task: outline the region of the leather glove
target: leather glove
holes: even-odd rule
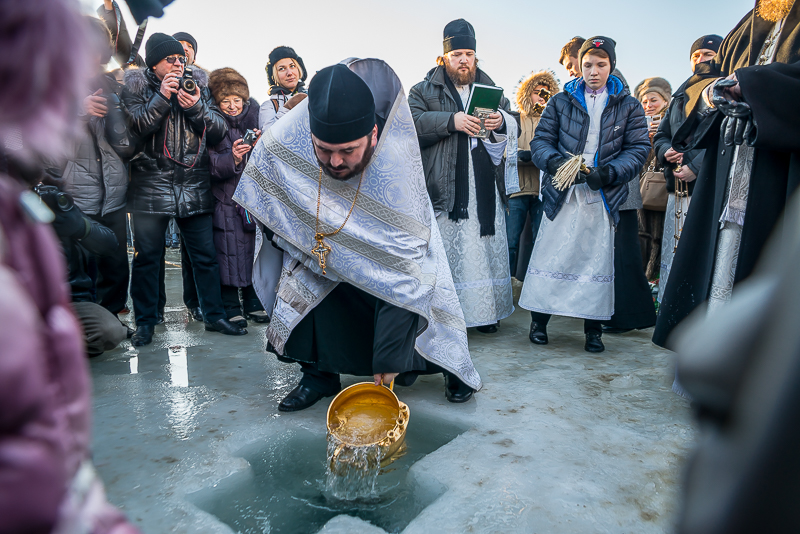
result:
[[[547,163],[547,171],[550,176],[555,176],[558,171],[563,164],[568,160],[561,156],[554,156],[549,159]]]
[[[518,150],[518,160],[522,162],[531,162],[532,160],[532,155],[530,150]]]
[[[590,189],[596,191],[609,184],[611,180],[609,168],[605,166],[599,166],[601,167],[589,168],[590,172],[588,174],[580,173],[578,174],[583,176]]]
[[[724,143],[728,146],[739,145],[752,138],[751,134],[755,126],[752,116],[752,108],[745,102],[727,100],[724,95],[724,90],[738,84],[738,81],[725,79],[718,82],[714,85],[713,92],[712,101],[715,106],[725,117],[721,126],[721,131]]]

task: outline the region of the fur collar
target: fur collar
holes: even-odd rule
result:
[[[132,67],[125,70],[124,75],[124,85],[131,91],[136,94],[142,94],[148,87],[155,88],[159,85],[157,79],[150,69],[145,69],[137,67]],[[193,67],[193,75],[199,87],[204,88],[208,86],[209,75],[205,70],[195,65]]]
[[[553,71],[549,70],[541,70],[543,71],[533,72],[529,75],[521,80],[516,92],[516,104],[521,113],[528,115],[533,115],[533,105],[530,98],[534,91],[535,87],[542,85],[547,87],[553,97],[559,90],[559,83]]]

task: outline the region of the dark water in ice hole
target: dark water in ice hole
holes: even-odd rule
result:
[[[374,497],[352,501],[340,501],[325,492],[326,437],[324,433],[313,433],[303,429],[292,430],[245,447],[236,453],[250,462],[251,470],[224,479],[214,486],[189,495],[189,500],[241,534],[316,533],[333,517],[343,514],[358,517],[390,532],[400,532],[420,513],[447,490],[442,486],[432,487],[419,485],[407,471],[415,462],[446,444],[467,429],[450,422],[412,412],[406,437],[407,449],[405,455],[384,469],[379,476]]]

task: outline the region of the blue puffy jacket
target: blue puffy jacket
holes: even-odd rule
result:
[[[607,84],[609,99],[601,117],[601,128],[599,145],[595,161],[587,164],[591,167],[608,166],[611,182],[601,188],[606,207],[611,215],[615,225],[619,223],[619,207],[626,201],[628,194],[627,182],[638,178],[651,148],[644,112],[641,105],[615,76],[610,76]],[[556,157],[570,158],[570,154],[582,154],[587,140],[590,122],[585,100],[583,79],[576,79],[566,84],[564,91],[553,96],[546,106],[534,137],[530,144],[533,162],[539,169],[547,169],[549,159]],[[568,191],[558,191],[554,186],[550,174],[542,172],[542,192],[545,215],[552,221],[560,210]]]

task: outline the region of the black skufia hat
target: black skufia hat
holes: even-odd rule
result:
[[[718,53],[721,44],[724,38],[718,35],[712,34],[710,35],[706,35],[696,40],[692,45],[690,52],[690,58],[694,53],[694,52],[700,49],[708,49]]]
[[[265,69],[268,77],[268,81],[271,86],[279,86],[278,82],[274,75],[273,69],[275,64],[283,59],[290,58],[295,60],[300,68],[301,73],[300,82],[304,82],[307,78],[307,71],[301,57],[297,55],[293,48],[285,46],[278,46],[269,53],[269,59]]]
[[[582,63],[583,56],[591,49],[600,49],[604,51],[608,54],[611,64],[611,68],[610,72],[613,73],[616,67],[616,54],[615,50],[616,42],[611,38],[600,36],[595,36],[586,40],[579,50],[578,60]]]
[[[443,46],[445,54],[453,50],[466,49],[476,50],[476,41],[474,28],[470,23],[463,19],[457,19],[447,24],[444,29],[443,36]]]
[[[367,84],[356,74],[343,64],[338,64],[324,68],[315,74],[308,87],[308,107],[311,133],[323,142],[335,144],[347,143],[366,136],[375,126],[375,104],[373,95]]]

